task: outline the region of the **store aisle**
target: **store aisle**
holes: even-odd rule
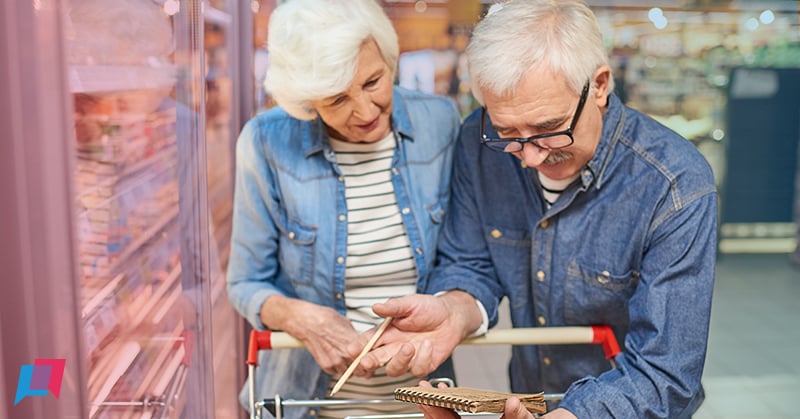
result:
[[[708,399],[696,416],[696,419],[771,418],[800,418],[800,326],[800,305],[797,300],[800,295],[800,271],[792,268],[785,253],[761,255],[722,255],[718,261],[717,276],[712,312],[711,335],[704,379]]]
[[[709,350],[703,382],[708,398],[694,419],[800,419],[800,302],[800,270],[792,269],[786,254],[734,255],[720,255],[717,265],[717,274],[712,314]],[[474,347],[458,347],[454,356],[459,385],[508,391],[506,367],[509,351],[508,347],[496,346]],[[504,316],[497,327],[509,327],[508,319]]]

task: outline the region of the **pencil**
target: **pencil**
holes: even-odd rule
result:
[[[372,348],[391,322],[393,317],[386,317],[380,325],[378,329],[365,346],[357,357],[353,361],[336,383],[330,394],[331,397],[340,390],[342,386],[352,374],[362,359]]]

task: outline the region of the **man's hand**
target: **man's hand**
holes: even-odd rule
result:
[[[474,297],[462,291],[451,291],[439,296],[417,294],[399,298],[390,299],[385,303],[373,305],[373,311],[383,317],[393,316],[394,320],[372,350],[363,357],[356,371],[356,375],[369,376],[379,367],[386,366],[387,375],[396,376],[409,372],[417,376],[424,376],[435,370],[439,365],[447,359],[458,344],[481,324],[482,318]],[[351,356],[355,357],[375,331],[371,330],[362,334],[348,349]]]
[[[355,357],[350,355],[347,346],[359,336],[348,319],[332,309],[304,301],[275,295],[270,297],[262,304],[261,315],[262,323],[275,330],[283,330],[301,341],[326,373],[334,375],[340,375],[347,369],[350,363]]]
[[[456,419],[461,418],[454,410],[426,405],[422,405],[418,404],[418,407],[424,415],[425,419]],[[432,388],[432,385],[427,381],[421,381],[419,384],[420,387],[425,387]],[[438,385],[439,388],[443,388],[447,387],[443,382]]]

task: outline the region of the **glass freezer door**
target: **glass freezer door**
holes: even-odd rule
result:
[[[240,125],[236,79],[227,56],[240,42],[237,23],[243,8],[234,0],[37,0],[0,3],[0,51],[5,59],[0,67],[0,104],[5,111],[0,114],[0,236],[3,291],[0,295],[3,334],[0,343],[0,417],[104,418],[235,417],[242,414],[235,396],[242,383],[236,359],[243,356],[240,321],[224,298],[224,270],[229,240],[233,169],[233,142]],[[37,390],[15,403],[18,370],[41,359],[66,359],[61,388],[45,394]],[[212,335],[212,319],[220,332]],[[215,367],[226,374],[212,374]]]
[[[216,246],[209,245],[205,135],[205,95],[202,9],[199,2],[167,0],[70,0],[65,12],[67,32],[65,50],[74,115],[76,163],[74,173],[81,290],[81,316],[88,369],[89,418],[121,417],[212,417],[213,385],[210,358],[210,278],[220,276]]]

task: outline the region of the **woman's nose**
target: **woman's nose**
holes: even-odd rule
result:
[[[353,104],[353,114],[357,117],[366,121],[370,121],[373,119],[371,115],[371,109],[373,108],[373,104],[372,99],[370,95],[365,93],[360,95],[354,99]]]

